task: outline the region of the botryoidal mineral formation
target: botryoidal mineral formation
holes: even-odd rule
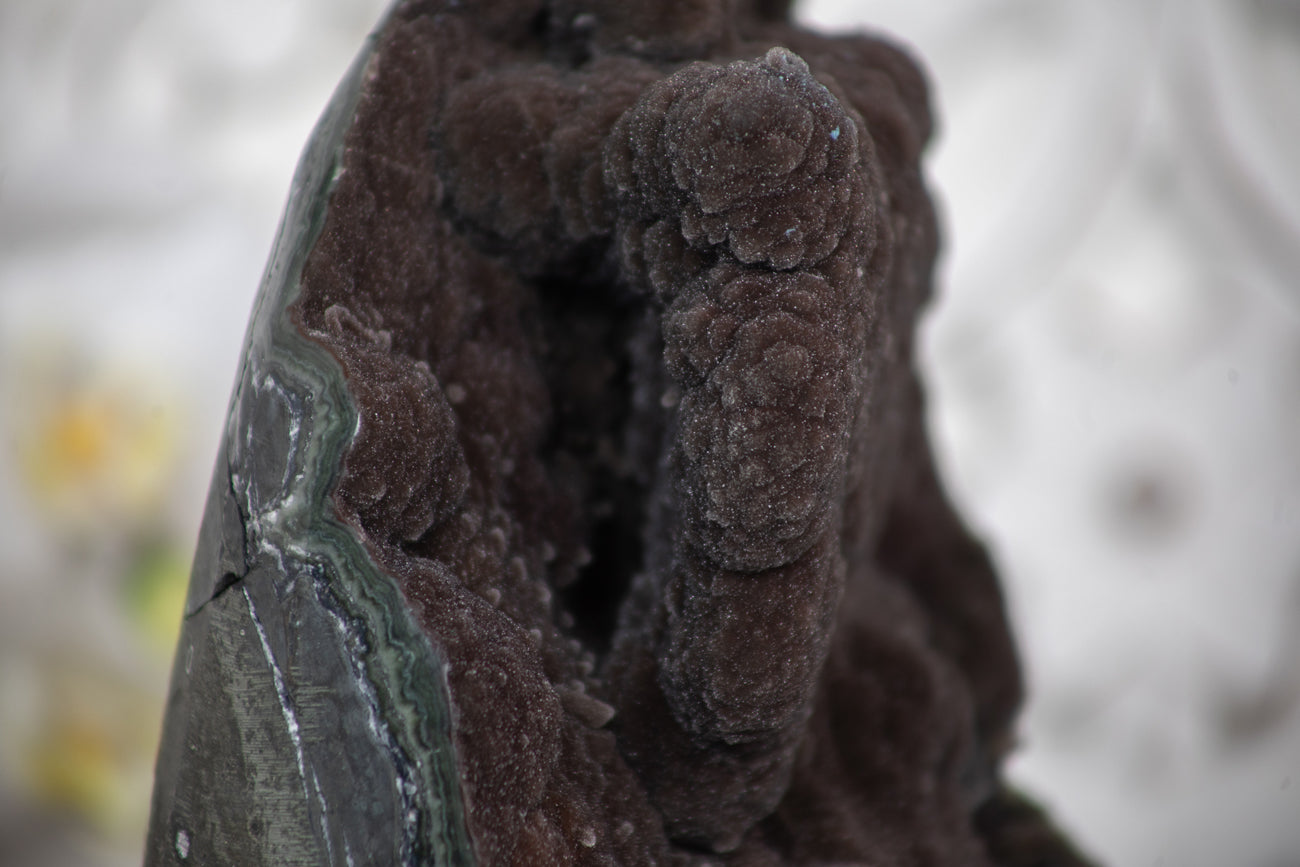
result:
[[[1079,865],[1084,863],[1000,776],[1022,694],[1019,666],[992,563],[944,498],[924,432],[922,392],[911,364],[916,318],[929,293],[938,234],[919,164],[931,127],[925,79],[907,53],[879,37],[817,35],[790,25],[786,4],[772,0],[427,0],[394,6],[335,98],[306,152],[257,306],[204,525],[160,757],[149,848],[150,863],[409,863],[507,865]]]

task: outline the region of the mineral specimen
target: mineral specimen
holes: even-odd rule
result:
[[[925,439],[921,390],[910,365],[915,318],[928,293],[937,230],[918,164],[930,127],[924,79],[906,53],[876,37],[822,37],[790,26],[785,3],[759,0],[399,1],[340,90],[305,155],[254,318],[204,524],[159,763],[149,863],[720,864],[1022,865],[1083,863],[999,778],[1022,685],[991,562],[945,501]]]

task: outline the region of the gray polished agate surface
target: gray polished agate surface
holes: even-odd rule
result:
[[[374,42],[368,42],[327,109],[302,157],[254,311],[200,533],[158,762],[146,863],[305,865],[380,863],[472,864],[449,742],[449,706],[442,661],[411,616],[393,579],[379,571],[350,530],[334,518],[328,497],[358,419],[337,361],[292,325],[285,311],[297,296],[304,261],[321,229],[348,126]]]
[[[916,318],[929,293],[938,230],[918,164],[931,127],[925,80],[913,58],[878,37],[824,37],[793,27],[780,0],[711,0],[638,5],[606,0],[399,1],[340,87],[305,152],[256,305],[201,532],[158,762],[147,864],[717,864],[1078,865],[1084,862],[1000,776],[1022,694],[1019,666],[990,559],[947,504],[924,436],[922,392],[910,364]]]

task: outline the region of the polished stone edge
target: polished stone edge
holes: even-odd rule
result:
[[[305,262],[323,227],[347,132],[377,41],[373,34],[321,118],[303,154],[253,312],[199,539],[157,764],[146,864],[473,864],[474,858],[460,793],[444,660],[417,624],[393,578],[379,570],[352,529],[336,521],[329,496],[358,420],[341,369],[325,348],[301,335],[290,315]]]

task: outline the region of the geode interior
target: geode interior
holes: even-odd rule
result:
[[[491,0],[410,0],[396,4],[336,97],[305,156],[259,301],[205,520],[160,755],[149,863],[724,864],[1010,865],[1083,863],[998,777],[1021,695],[1019,668],[991,563],[942,494],[925,436],[921,390],[910,365],[916,317],[929,292],[937,229],[918,163],[931,126],[924,79],[907,54],[877,37],[817,35],[790,25],[786,4],[769,0]]]

